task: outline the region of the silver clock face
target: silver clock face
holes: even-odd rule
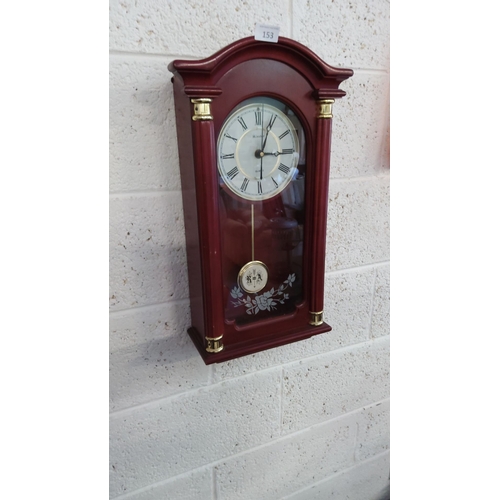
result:
[[[297,174],[297,167],[300,155],[299,141],[294,124],[280,109],[268,103],[255,102],[241,107],[231,114],[223,124],[218,140],[217,151],[219,172],[224,183],[235,195],[247,200],[258,201],[272,198],[283,190]]]

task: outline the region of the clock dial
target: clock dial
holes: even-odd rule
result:
[[[232,193],[243,199],[256,201],[269,199],[282,192],[297,175],[297,167],[300,156],[300,146],[295,126],[287,115],[275,106],[263,100],[243,106],[232,113],[223,124],[218,141],[218,167],[222,182]]]

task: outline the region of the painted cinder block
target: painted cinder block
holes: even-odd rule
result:
[[[253,35],[256,21],[280,26],[280,35],[290,36],[290,25],[288,5],[279,0],[272,0],[257,3],[234,0],[213,0],[206,2],[195,0],[172,1],[168,0],[148,0],[137,2],[130,0],[111,0],[109,22],[110,50],[141,52],[157,54],[172,54],[199,58],[208,56],[237,39],[247,36]]]
[[[289,496],[283,498],[282,500],[323,500],[327,499],[336,500],[389,500],[389,468],[390,464],[388,451],[386,452],[337,474],[331,478]]]
[[[375,267],[359,269],[328,274],[325,281],[325,321],[332,326],[333,334],[337,344],[331,347],[338,348],[368,340],[373,296],[373,283],[376,271]]]
[[[281,370],[278,368],[194,391],[112,415],[110,425],[110,457],[111,471],[110,486],[112,495],[116,496],[192,470],[268,442],[279,435],[280,396],[281,392]]]
[[[290,433],[333,418],[389,397],[389,337],[383,337],[360,345],[347,347],[338,351],[288,365],[284,368],[283,407],[283,433]]]
[[[109,382],[110,410],[114,411],[145,403],[207,385],[209,378],[209,369],[203,362],[186,332],[190,324],[189,301],[170,303],[135,310],[131,309],[112,314],[110,321],[110,341]]]
[[[356,450],[356,461],[362,461],[389,450],[390,442],[389,416],[390,408],[390,404],[388,399],[365,408],[357,416],[357,424],[358,428]]]
[[[110,151],[110,192],[157,190],[180,190],[180,174],[178,166],[178,153],[171,76],[167,68],[170,58],[142,58],[138,56],[111,55],[110,60],[109,92],[110,120],[109,129]]]
[[[294,0],[293,5],[293,32],[296,39],[309,47],[321,57],[331,64],[347,67],[375,69],[388,69],[389,63],[389,23],[390,5],[389,0],[367,0],[347,2],[313,2],[309,0]]]
[[[212,496],[213,484],[211,468],[202,468],[192,472],[152,486],[136,493],[120,497],[126,500],[212,500]]]
[[[326,267],[327,271],[331,271],[376,263],[389,260],[389,251],[390,217],[389,206],[390,184],[388,176],[351,180],[336,180],[330,182],[327,230],[327,244]]]
[[[376,272],[374,296],[374,301],[372,317],[371,334],[373,338],[389,335],[390,331],[390,265],[385,265],[377,268]]]
[[[228,460],[216,466],[217,498],[221,500],[276,500],[301,488],[325,478],[353,464],[353,454],[356,427],[355,418],[350,415],[343,418],[320,425]]]
[[[110,309],[113,311],[187,298],[189,293],[187,275],[184,228],[181,195],[179,191],[170,193],[153,193],[141,195],[123,195],[112,197],[110,201]]]
[[[333,107],[334,118],[332,122],[331,164],[330,177],[335,178],[351,178],[363,176],[383,175],[389,173],[388,162],[381,162],[387,143],[387,131],[389,115],[389,75],[385,73],[375,74],[355,71],[354,76],[342,84],[342,89],[348,93],[344,98],[336,102]]]

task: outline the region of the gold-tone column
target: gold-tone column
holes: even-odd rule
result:
[[[315,194],[312,204],[313,219],[312,256],[314,264],[311,278],[310,303],[310,325],[317,326],[323,324],[324,292],[326,237],[328,202],[329,170],[332,125],[331,124],[333,99],[317,100],[317,110],[316,119],[317,131],[315,144],[317,157],[316,168],[314,174],[314,190]]]
[[[216,159],[214,148],[216,143],[215,138],[213,118],[211,114],[211,98],[197,98],[190,101],[193,105],[192,125],[196,182],[197,192],[200,251],[203,273],[202,278],[203,304],[205,320],[205,348],[207,352],[214,353],[222,351],[224,347],[222,340],[224,328],[222,289],[222,269],[220,259],[220,237],[218,191]]]

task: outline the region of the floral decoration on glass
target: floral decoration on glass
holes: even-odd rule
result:
[[[268,311],[275,310],[278,304],[284,304],[285,300],[289,299],[289,295],[283,291],[288,288],[288,286],[292,287],[292,285],[295,280],[295,273],[289,275],[287,279],[275,290],[274,287],[260,295],[256,294],[253,299],[248,294],[245,300],[243,297],[243,293],[239,287],[234,287],[230,293],[232,298],[236,299],[237,301],[231,303],[236,307],[244,304],[247,309],[247,314],[257,314],[261,311],[267,310]]]

